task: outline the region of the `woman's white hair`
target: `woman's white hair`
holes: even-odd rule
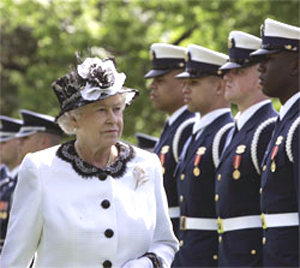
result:
[[[73,117],[77,119],[79,118],[81,113],[79,108],[72,110],[64,113],[61,117],[59,117],[57,122],[61,129],[68,135],[76,135],[76,129],[72,124],[71,122]]]

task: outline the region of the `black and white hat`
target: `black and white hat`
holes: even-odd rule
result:
[[[19,111],[22,116],[23,120],[23,124],[20,129],[18,133],[17,132],[16,137],[24,137],[29,136],[38,132],[44,132],[60,136],[64,135],[63,134],[63,133],[59,126],[55,122],[55,118],[51,116],[34,112],[27,110],[23,109]]]
[[[16,138],[16,135],[19,131],[23,123],[23,121],[22,120],[18,120],[7,116],[0,115],[1,126],[0,127],[0,142],[3,142]]]
[[[182,47],[163,43],[155,43],[151,45],[150,54],[150,58],[152,62],[152,69],[143,77],[147,79],[161,76],[171,72],[172,71],[178,69],[184,69],[185,65],[185,57],[186,49]]]
[[[221,66],[228,60],[228,56],[222,53],[216,52],[212,50],[196,45],[190,44],[187,49],[186,66],[184,72],[177,75],[176,78],[200,78],[206,76],[214,75],[219,76],[222,74],[219,70],[220,66]]]
[[[56,118],[56,119],[66,112],[97,101],[119,94],[126,94],[126,105],[130,105],[138,94],[137,90],[124,87],[126,76],[124,73],[117,72],[113,58],[107,58],[102,60],[98,58],[86,58],[83,63],[77,66],[77,69],[60,78],[51,85],[57,97],[61,107],[61,112]]]
[[[281,51],[286,51],[295,52],[299,53],[300,41],[300,27],[293,26],[271,19],[267,18],[261,26],[261,30],[262,44],[260,48],[251,54],[252,57],[260,57],[269,54],[277,53]]]
[[[250,57],[250,54],[261,46],[261,39],[255,36],[239,31],[233,31],[229,33],[228,44],[229,61],[222,66],[220,70],[224,71],[232,69],[243,68],[250,66],[259,62],[256,60]]]

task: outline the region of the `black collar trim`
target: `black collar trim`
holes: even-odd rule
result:
[[[117,160],[111,165],[106,167],[104,170],[96,167],[86,162],[80,158],[75,149],[75,140],[71,140],[61,145],[57,151],[56,155],[61,159],[71,164],[75,171],[82,177],[86,179],[96,176],[101,179],[109,175],[115,178],[119,178],[123,176],[126,172],[127,164],[135,155],[135,151],[131,145],[119,142],[115,145],[119,153]]]

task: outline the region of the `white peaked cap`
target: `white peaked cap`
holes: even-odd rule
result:
[[[161,43],[155,43],[151,45],[151,50],[155,52],[156,59],[157,58],[174,58],[176,59],[180,58],[184,59],[185,57],[186,48],[169,44]]]
[[[229,39],[231,40],[233,39],[235,43],[235,47],[241,48],[244,49],[250,49],[255,50],[261,47],[261,39],[257,37],[247,33],[240,31],[231,31],[229,35]]]
[[[296,39],[300,40],[300,28],[295,26],[290,25],[268,18],[265,20],[264,27],[264,35],[267,36],[277,37],[291,39]]]
[[[211,64],[220,66],[224,64],[228,59],[228,56],[222,53],[217,52],[197,45],[191,44],[189,45],[188,46],[188,52],[190,52],[191,60],[203,63]]]

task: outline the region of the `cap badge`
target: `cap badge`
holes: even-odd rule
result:
[[[285,49],[290,50],[292,50],[292,45],[288,44],[289,45],[285,45]]]

